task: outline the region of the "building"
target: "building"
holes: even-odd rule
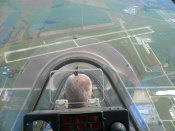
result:
[[[135,15],[136,13],[136,8],[135,7],[131,7],[127,9],[124,9],[124,13]]]
[[[169,18],[170,21],[174,23],[175,23],[175,19],[173,19]]]

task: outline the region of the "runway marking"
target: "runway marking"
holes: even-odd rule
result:
[[[17,90],[30,90],[32,88],[0,88],[0,91],[7,90],[12,90],[10,91]]]
[[[78,43],[74,40],[73,41],[77,47],[79,47]]]
[[[5,61],[6,63],[10,63],[24,60],[37,57],[50,54],[66,51],[77,48],[84,47],[91,45],[95,45],[103,43],[112,41],[117,40],[123,39],[125,38],[129,38],[127,35],[126,37],[122,37],[114,39],[106,40],[107,41],[102,41],[95,43],[93,43],[81,46],[79,45],[78,44],[75,40],[75,43],[74,40],[70,39],[72,40],[67,40],[53,43],[49,44],[42,45],[38,46],[32,47],[21,49],[16,50],[12,51],[8,51],[4,53]],[[30,50],[44,47],[48,47],[49,46],[63,44],[67,42],[74,42],[76,45],[76,47],[73,47],[61,50],[45,53],[33,56],[27,57],[26,57],[19,59],[8,61],[7,59],[7,55],[18,52],[22,52]],[[125,30],[123,30],[121,31],[113,32],[102,34],[91,36],[84,37],[78,38],[76,39],[79,40],[91,38],[102,36],[104,36],[118,33],[125,32]],[[141,29],[147,29],[151,27],[149,26],[144,27],[137,28],[131,29],[126,30],[128,31],[133,31]],[[142,33],[139,35],[143,35],[151,33],[152,32],[148,32],[144,33]],[[135,34],[138,35],[140,34]],[[132,37],[134,36],[129,36]]]

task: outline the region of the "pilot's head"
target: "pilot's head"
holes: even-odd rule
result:
[[[88,99],[92,98],[93,97],[92,88],[92,84],[90,79],[87,75],[83,74],[73,75],[75,74],[73,74],[69,76],[66,82],[65,87],[65,92],[64,97],[69,100],[68,101],[69,103],[73,103],[74,104],[70,104],[72,108],[77,108],[88,107],[87,103]]]

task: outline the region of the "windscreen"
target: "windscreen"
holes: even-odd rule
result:
[[[93,99],[99,101],[101,107],[108,106],[122,106],[122,102],[128,104],[127,108],[135,119],[137,125],[143,129],[165,131],[170,131],[175,130],[175,36],[175,4],[170,0],[0,0],[0,130],[5,131],[13,130],[16,131],[22,130],[23,122],[23,115],[34,110],[53,110],[64,107],[68,109],[70,102],[66,94],[66,82],[72,74],[76,77],[77,65],[79,74],[87,75],[92,83],[92,98],[89,102],[93,106]],[[56,68],[46,73],[41,74],[45,66],[56,57],[73,52],[87,52],[91,54],[86,56],[90,58],[94,55],[103,60],[101,68],[95,66],[91,63],[79,61],[74,65],[63,63],[61,69]],[[106,69],[112,73],[111,77],[117,75],[116,79],[110,80],[109,77],[102,68]],[[43,82],[40,87],[34,88],[38,78],[42,78]],[[86,98],[82,103],[87,106],[89,101]],[[114,87],[113,83],[118,83],[121,85]],[[78,101],[74,101],[72,105],[78,105]],[[86,68],[81,68],[82,64],[85,65]]]
[[[103,102],[104,92],[104,78],[102,70],[98,69],[79,69],[75,70],[70,70],[52,71],[50,74],[48,85],[47,87],[49,91],[49,96],[51,104],[55,104],[55,108],[59,109],[74,108],[80,108],[85,107],[87,108],[88,106],[97,107],[97,109],[100,105],[100,102]]]

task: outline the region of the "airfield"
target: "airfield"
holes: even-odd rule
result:
[[[0,97],[2,102],[0,104],[2,112],[0,114],[0,121],[2,120],[9,121],[10,128],[13,129],[16,121],[18,121],[22,111],[26,108],[27,98],[31,92],[32,83],[33,83],[37,75],[45,64],[51,59],[60,54],[72,51],[88,51],[99,55],[106,59],[115,67],[135,104],[147,123],[150,130],[157,129],[171,130],[175,129],[175,120],[171,112],[175,113],[173,98],[175,94],[169,95],[157,95],[158,91],[174,90],[174,86],[175,82],[174,77],[175,64],[174,55],[175,49],[174,45],[175,37],[175,24],[172,20],[175,15],[173,11],[155,9],[151,9],[147,11],[142,10],[141,7],[135,7],[135,3],[114,1],[106,2],[101,2],[97,0],[96,2],[90,1],[86,3],[82,15],[82,0],[77,1],[73,0],[67,0],[63,2],[56,2],[52,5],[51,1],[44,0],[46,1],[42,4],[51,6],[51,8],[39,8],[40,4],[36,6],[40,9],[28,9],[32,12],[29,13],[25,10],[21,16],[18,12],[9,13],[7,19],[4,15],[3,19],[7,20],[3,23],[3,28],[0,28],[0,31],[7,30],[7,34],[2,34],[4,37],[9,38],[6,45],[0,48],[0,62],[1,66],[0,75]],[[25,1],[19,10],[23,10],[24,8],[33,6],[30,2]],[[71,8],[75,11],[70,14],[58,15],[54,12],[61,12],[60,14],[64,13],[67,8],[71,13]],[[9,69],[13,71],[13,77],[8,77],[5,73]],[[5,122],[1,125],[7,126]],[[31,16],[36,13],[34,18]],[[13,119],[9,120],[12,115]],[[14,7],[18,7],[17,3]],[[73,24],[69,24],[70,20]],[[28,29],[28,33],[24,32]],[[28,18],[23,16],[28,15]],[[11,20],[15,21],[12,24]],[[15,26],[15,31],[12,30]],[[65,21],[58,21],[62,19]],[[20,21],[27,21],[23,23]],[[28,24],[31,24],[30,28]]]
[[[12,64],[16,62],[24,61],[26,60],[27,62],[24,69],[21,73],[21,77],[17,85],[18,88],[5,88],[3,94],[6,90],[11,91],[22,92],[29,91],[31,86],[40,70],[48,61],[59,54],[66,52],[80,50],[89,51],[100,55],[105,58],[115,66],[126,86],[130,90],[132,90],[130,83],[133,85],[138,86],[140,85],[140,81],[142,76],[138,77],[141,72],[154,74],[153,69],[151,69],[151,64],[160,64],[158,59],[153,51],[150,46],[146,48],[143,42],[141,41],[146,40],[148,34],[149,35],[156,32],[149,26],[127,29],[124,24],[123,21],[119,21],[122,30],[116,31],[105,30],[105,33],[97,32],[93,35],[89,33],[85,33],[82,35],[73,36],[77,38],[75,38],[68,36],[64,38],[54,40],[51,42],[43,41],[43,43],[36,46],[31,45],[31,46],[24,48],[19,48],[15,50],[11,50],[4,53],[4,59],[6,63]],[[151,79],[152,88],[157,89],[162,85],[170,87],[172,86],[172,82],[170,81],[163,68],[164,67],[160,67],[160,70],[166,75],[158,76],[157,78]],[[149,87],[143,87],[133,88],[133,90],[140,90],[147,89],[146,93],[148,93],[149,101],[142,101],[139,103],[149,103],[147,102],[154,103],[151,99],[155,100],[155,98],[149,94]],[[132,66],[132,62],[137,62],[140,66],[137,68]],[[124,54],[126,48],[132,52],[132,57],[131,54]],[[154,63],[145,60],[145,57],[151,58]],[[169,121],[174,121],[165,119],[160,122]],[[153,108],[153,112],[155,113],[155,107],[150,106]],[[146,55],[142,55],[143,51]],[[126,67],[128,63],[129,67]],[[106,54],[102,53],[106,52]],[[129,74],[131,75],[124,75]]]

